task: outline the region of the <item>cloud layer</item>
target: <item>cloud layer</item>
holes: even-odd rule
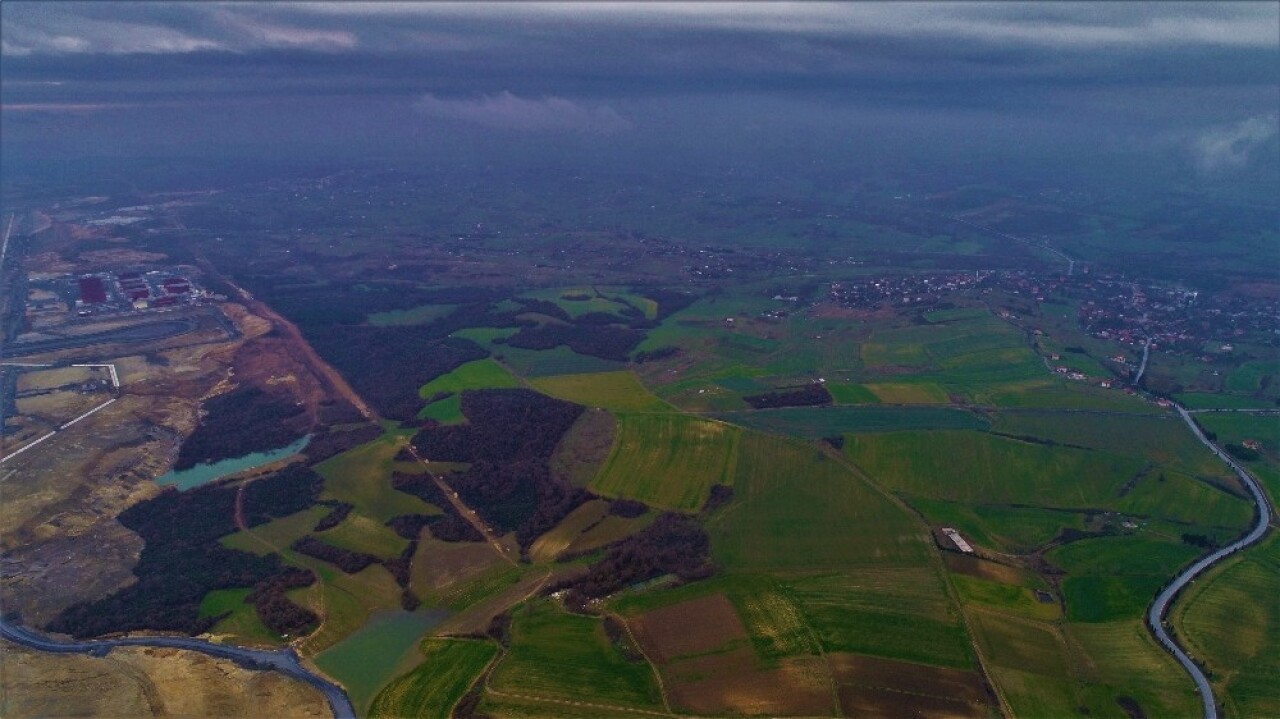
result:
[[[631,122],[607,106],[588,107],[561,97],[545,97],[537,99],[520,98],[507,90],[497,94],[473,99],[449,99],[427,94],[414,104],[414,110],[428,118],[458,121],[490,128],[528,132],[565,132],[611,133],[632,128]]]
[[[1252,117],[1237,123],[1211,128],[1196,138],[1192,144],[1192,150],[1197,167],[1203,174],[1212,175],[1239,170],[1247,166],[1257,152],[1280,133],[1280,116],[1274,115]]]

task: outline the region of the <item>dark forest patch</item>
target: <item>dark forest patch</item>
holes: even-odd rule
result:
[[[254,387],[240,387],[228,393],[213,398],[203,403],[205,414],[196,430],[182,443],[174,469],[180,470],[189,468],[201,463],[210,463],[287,446],[307,433],[305,423],[292,420],[303,414],[304,410],[296,404]]]
[[[583,407],[524,389],[465,390],[461,397],[461,410],[468,424],[425,428],[412,439],[422,454],[435,460],[470,463],[468,469],[450,476],[450,486],[498,532],[515,531],[521,548],[527,548],[538,535],[552,528],[573,509],[591,497],[588,493],[554,476],[548,463],[560,440],[583,412]]]
[[[742,397],[745,401],[755,409],[804,406],[823,406],[832,404],[833,398],[823,384],[817,383],[811,383],[802,387],[781,390]]]
[[[306,615],[282,605],[284,588],[309,585],[313,579],[310,574],[282,565],[277,555],[260,556],[224,547],[217,539],[237,531],[234,521],[237,487],[229,485],[208,485],[182,492],[172,489],[127,509],[117,520],[146,540],[135,573],[139,581],[104,599],[72,605],[47,626],[48,630],[83,637],[143,629],[197,634],[210,629],[221,617],[199,618],[199,606],[209,591],[253,586],[256,611],[267,626],[295,632]],[[309,469],[294,465],[244,487],[243,507],[246,525],[253,526],[306,509],[317,501],[324,480]]]
[[[672,573],[686,582],[709,577],[713,570],[709,557],[710,542],[707,534],[697,522],[682,514],[664,513],[645,529],[608,546],[602,559],[590,566],[586,574],[551,587],[549,591],[569,590],[565,600],[568,606],[583,606],[588,600],[609,595],[631,585]]]
[[[537,350],[551,349],[564,345],[576,353],[599,358],[624,362],[628,360],[631,352],[646,336],[646,331],[613,325],[582,324],[578,325],[555,325],[549,324],[535,327],[525,327],[503,341],[514,347]]]
[[[385,417],[402,421],[412,420],[422,407],[417,392],[421,386],[467,362],[487,357],[489,353],[474,342],[458,338],[437,339],[430,326],[377,327],[363,326],[336,326],[308,334],[308,339],[316,350],[346,377],[356,391],[369,402]]]

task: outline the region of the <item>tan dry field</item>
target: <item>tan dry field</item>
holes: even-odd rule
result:
[[[332,716],[324,696],[316,689],[273,672],[254,672],[198,653],[172,649],[118,648],[102,659],[83,655],[52,655],[35,652],[7,642],[0,642],[0,715],[10,719],[57,716],[154,717],[171,716],[202,717],[253,716],[303,718]]]
[[[840,653],[828,655],[827,659],[838,684],[842,710],[846,716],[923,717],[983,717],[989,714],[989,699],[981,677],[975,673],[853,654]]]
[[[81,383],[90,380],[109,379],[109,374],[105,368],[87,367],[62,367],[56,368],[25,371],[18,375],[17,389],[19,393],[37,390],[48,390]]]
[[[66,391],[56,390],[41,394],[16,398],[15,405],[17,412],[23,415],[36,418],[51,424],[58,426],[73,419],[110,399],[110,395],[105,392],[81,393],[77,391]]]

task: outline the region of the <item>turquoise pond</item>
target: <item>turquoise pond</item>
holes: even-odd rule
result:
[[[278,449],[254,453],[209,464],[199,464],[184,470],[172,471],[158,478],[156,482],[161,485],[174,485],[180,490],[187,490],[220,478],[284,459],[303,450],[312,438],[309,434],[286,446]]]

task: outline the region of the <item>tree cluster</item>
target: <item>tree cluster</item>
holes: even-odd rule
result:
[[[548,325],[525,327],[503,341],[514,347],[537,350],[546,350],[565,345],[576,353],[608,360],[627,362],[630,353],[646,336],[645,331],[612,325]]]
[[[814,382],[801,387],[770,392],[756,395],[744,396],[743,400],[756,409],[760,409],[801,406],[819,406],[832,404],[833,398],[823,384]]]
[[[205,413],[195,431],[182,443],[174,468],[178,470],[190,468],[200,463],[209,463],[288,445],[305,434],[305,427],[289,420],[302,414],[303,410],[293,402],[275,396],[258,388],[245,386],[206,401],[202,406]]]
[[[286,597],[287,590],[310,586],[316,579],[310,570],[286,568],[279,573],[257,584],[244,601],[255,605],[256,613],[265,626],[279,635],[302,634],[318,622],[318,617],[308,609],[298,606]],[[219,620],[223,617],[216,617],[215,621]]]
[[[449,481],[461,498],[499,532],[515,531],[518,544],[526,549],[537,536],[551,528],[591,495],[556,478],[548,467],[556,445],[584,410],[581,406],[522,389],[463,391],[460,405],[468,424],[423,428],[412,441],[424,455],[440,460],[471,463],[468,469],[450,476]]]
[[[733,489],[730,485],[716,484],[710,488],[710,492],[701,510],[702,515],[708,514],[729,503],[732,499],[734,495]]]
[[[428,525],[433,536],[443,541],[453,542],[472,541],[483,541],[484,537],[471,523],[461,516],[430,475],[425,473],[413,475],[396,472],[392,477],[392,485],[394,489],[413,495],[441,509],[442,514],[433,516],[421,515],[401,515],[388,520],[387,525],[405,539],[416,539],[421,528]]]
[[[713,570],[709,558],[710,540],[701,526],[689,516],[673,513],[664,513],[645,529],[608,546],[602,559],[591,565],[585,574],[554,585],[549,591],[569,590],[565,600],[568,606],[581,606],[591,599],[605,597],[633,584],[672,573],[686,582],[709,577]]]
[[[300,553],[332,564],[344,572],[350,574],[359,572],[371,565],[380,561],[378,557],[362,552],[357,552],[334,546],[318,539],[311,535],[306,535],[292,543],[289,548]]]
[[[354,508],[353,504],[339,502],[335,504],[329,513],[320,519],[314,527],[312,531],[317,532],[322,532],[334,528],[343,522]]]
[[[647,505],[639,501],[628,499],[619,498],[611,501],[609,507],[609,514],[615,515],[625,518],[636,518],[646,513],[650,509]]]
[[[369,423],[352,430],[341,431],[330,428],[314,433],[303,452],[310,463],[314,464],[346,451],[367,443],[378,437],[383,433],[383,429],[377,425]]]
[[[237,487],[228,485],[207,485],[182,492],[172,489],[132,506],[118,517],[121,524],[143,537],[145,544],[134,572],[137,582],[105,598],[70,606],[49,624],[48,629],[82,638],[110,633],[146,629],[197,634],[210,628],[220,617],[199,618],[200,602],[209,591],[242,587],[260,587],[278,577],[286,577],[289,584],[303,581],[293,570],[282,565],[277,555],[260,556],[224,547],[217,539],[237,530],[234,521]],[[319,478],[308,469],[294,466],[245,486],[243,499],[246,524],[252,526],[302,510],[313,503],[319,491]],[[265,623],[288,624],[289,611],[269,590],[255,594],[266,603],[254,605]]]
[[[649,350],[634,352],[632,359],[636,364],[643,364],[649,362],[661,360],[678,355],[682,351],[676,346],[668,345]]]
[[[439,339],[432,329],[433,325],[404,327],[332,326],[308,336],[313,347],[345,376],[353,387],[385,417],[402,421],[412,420],[423,405],[417,394],[421,386],[467,362],[487,357],[489,352],[473,342],[458,338]]]

